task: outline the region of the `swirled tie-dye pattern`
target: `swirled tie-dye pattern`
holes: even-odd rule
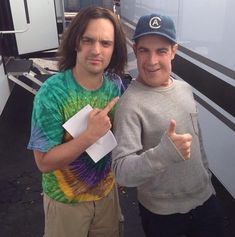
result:
[[[71,139],[70,135],[63,129],[62,124],[89,103],[94,108],[104,108],[107,103],[113,98],[120,95],[122,90],[122,84],[120,78],[113,74],[105,74],[102,86],[98,89],[93,91],[85,89],[77,84],[72,74],[71,70],[67,70],[51,77],[43,84],[35,98],[32,116],[31,135],[28,147],[30,149],[45,152],[58,145]],[[65,203],[70,203],[82,201],[88,201],[97,200],[107,195],[113,187],[114,180],[111,171],[111,158],[110,154],[107,155],[97,163],[94,163],[87,153],[85,152],[80,156],[66,168],[62,170],[56,170],[42,175],[42,179],[43,191],[50,197],[58,201]],[[109,115],[112,120],[114,110],[112,110]]]

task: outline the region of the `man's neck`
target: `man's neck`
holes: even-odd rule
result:
[[[79,85],[89,90],[95,90],[101,87],[101,86],[103,82],[103,74],[94,74],[86,72],[82,72],[81,70],[77,70],[75,66],[72,71],[73,73],[73,75]]]

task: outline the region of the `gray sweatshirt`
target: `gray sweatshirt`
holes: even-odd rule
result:
[[[171,86],[154,88],[146,86],[137,81],[133,81],[119,101],[115,115],[114,126],[114,132],[118,145],[113,151],[113,169],[117,182],[121,185],[129,187],[137,187],[139,202],[150,211],[157,214],[162,214],[185,213],[201,205],[211,196],[214,191],[210,178],[210,172],[208,168],[208,164],[202,142],[197,117],[197,111],[191,88],[188,84],[182,81],[174,80]],[[176,134],[190,133],[193,138],[191,149],[191,155],[189,160],[183,160],[180,154],[172,142],[166,134],[166,131],[170,124],[171,119],[176,120]]]

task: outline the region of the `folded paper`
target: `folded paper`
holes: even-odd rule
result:
[[[112,132],[109,130],[106,134],[85,150],[93,160],[94,162],[98,162],[101,159],[107,154],[113,150],[116,145],[117,147],[117,142]],[[63,124],[63,126],[71,136],[75,138],[80,136],[79,135],[83,132],[84,132],[87,127],[88,115],[92,109],[91,105],[87,105],[73,116],[67,121]]]

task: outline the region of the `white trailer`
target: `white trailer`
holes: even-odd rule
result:
[[[0,92],[0,115],[12,90],[8,79],[14,82],[11,85],[17,84],[23,87],[27,90],[35,94],[36,90],[20,79],[20,76],[24,76],[39,86],[43,83],[37,79],[31,69],[32,66],[37,67],[43,74],[47,73],[47,71],[32,62],[34,61],[28,59],[36,54],[47,51],[54,54],[59,45],[59,36],[63,31],[65,27],[64,12],[64,4],[63,0],[42,0],[38,1],[32,0],[1,0],[0,13]]]

